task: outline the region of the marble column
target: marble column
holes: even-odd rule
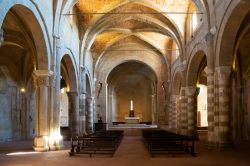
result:
[[[0,46],[1,46],[4,40],[4,35],[3,37],[4,33],[3,29],[0,29]]]
[[[215,126],[214,117],[215,116],[214,109],[215,104],[214,83],[214,72],[210,71],[208,71],[207,74],[207,111],[208,131],[208,137],[207,148],[210,149],[215,149],[216,145],[215,143],[216,141],[214,133]]]
[[[187,105],[187,97],[185,95],[185,87],[181,87],[180,94],[180,115],[181,119],[180,117],[181,125],[181,134],[183,135],[187,135],[187,133],[188,127],[187,129],[188,123],[187,108],[186,109]]]
[[[69,119],[70,119],[70,122],[71,136],[72,137],[79,135],[79,113],[77,109],[78,98],[78,94],[79,93],[75,92],[70,91],[72,92],[67,92],[69,104],[69,114],[71,115]]]
[[[93,98],[87,98],[86,103],[87,101],[86,108],[87,106],[86,115],[86,119],[87,125],[86,127],[87,133],[92,133],[94,131],[93,126]]]
[[[231,146],[230,143],[230,111],[231,107],[230,100],[231,96],[230,95],[230,85],[231,81],[230,79],[231,71],[231,67],[229,66],[224,66],[216,68],[216,72],[215,70],[217,76],[216,81],[216,86],[217,90],[216,97],[217,98],[215,118],[217,138],[217,141],[218,149],[222,150]]]
[[[49,144],[48,146],[49,136],[49,100],[49,77],[53,75],[53,72],[48,70],[35,70],[33,74],[36,87],[37,96],[37,100],[36,125],[36,136],[34,140],[34,147],[33,147],[35,151],[45,151],[49,150]]]
[[[195,86],[189,86],[191,87],[186,87],[187,104],[187,108],[188,122],[188,129],[187,134],[190,136],[197,136],[197,104],[197,97],[199,93],[199,88],[198,88]]]

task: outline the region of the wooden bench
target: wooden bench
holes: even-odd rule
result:
[[[143,135],[145,142],[146,145],[152,156],[152,157],[157,154],[172,154],[173,156],[178,153],[185,153],[193,155],[191,156],[196,156],[195,147],[195,142],[193,137],[186,136],[162,130],[143,130]]]
[[[123,136],[123,131],[106,131],[104,132],[98,132],[88,135],[79,137],[71,138],[71,150],[69,153],[70,157],[71,156],[75,154],[89,154],[91,158],[93,154],[108,154],[112,156],[113,156],[121,141]]]

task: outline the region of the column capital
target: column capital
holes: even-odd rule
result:
[[[3,29],[0,29],[0,46],[1,46],[4,40],[4,33]]]
[[[36,87],[37,86],[47,86],[51,85],[51,76],[53,81],[54,77],[53,79],[54,73],[50,70],[35,70],[33,73],[33,75]]]

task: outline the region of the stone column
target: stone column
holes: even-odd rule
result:
[[[3,37],[4,33],[3,29],[0,29],[0,46],[1,46],[4,40],[4,35]]]
[[[218,148],[222,150],[223,149],[228,148],[230,145],[230,111],[231,107],[230,100],[231,96],[230,95],[230,87],[231,79],[230,81],[231,67],[229,66],[224,66],[216,68],[216,73],[217,77],[216,82],[216,89],[217,87],[216,94],[217,101],[216,105],[217,109],[216,108],[215,118],[217,137],[217,142]]]
[[[55,74],[54,74],[50,76],[49,81],[49,123],[50,133],[49,138],[50,136],[49,141],[49,149],[51,150],[55,150],[57,149],[56,145],[56,141],[55,138],[56,140],[54,125],[55,125],[54,122],[54,113],[56,110],[54,108],[55,103],[57,102],[55,97],[56,89],[56,85]]]
[[[86,71],[85,67],[81,66],[80,69],[80,78],[79,82],[80,88],[79,105],[79,134],[81,135],[86,134],[86,118],[85,113],[86,115],[86,109],[85,111],[86,107],[86,76],[85,69]]]
[[[215,148],[215,144],[216,140],[214,134],[215,125],[214,120],[214,115],[215,117],[214,110],[214,104],[215,102],[214,97],[215,99],[214,90],[214,72],[207,71],[207,110],[208,118],[207,116],[208,124],[208,137],[207,148],[209,149],[213,149]]]
[[[49,100],[48,102],[49,96],[49,77],[54,74],[53,73],[52,71],[44,70],[35,70],[33,74],[35,82],[37,95],[37,103],[36,126],[36,136],[34,140],[34,150],[37,151],[46,151],[50,148],[48,147],[49,131]]]
[[[170,112],[171,112],[169,119],[170,119],[171,131],[176,132],[177,132],[177,102],[178,96],[176,95],[171,95],[170,100],[171,108]]]
[[[71,115],[70,118],[70,122],[72,122],[68,125],[70,125],[71,133],[71,137],[73,137],[79,135],[79,113],[77,109],[78,97],[78,93],[76,92],[67,92],[69,104],[69,114]]]
[[[180,119],[181,123],[180,121],[181,125],[180,124],[181,128],[181,134],[183,135],[187,135],[187,128],[188,130],[187,126],[188,124],[187,111],[186,107],[187,103],[187,99],[185,95],[185,87],[181,87],[180,94],[180,117],[181,117]]]
[[[54,98],[53,109],[54,107],[53,114],[53,134],[55,138],[55,143],[56,149],[60,149],[62,145],[62,137],[60,133],[60,95],[61,77],[61,62],[60,58],[61,54],[61,46],[60,37],[56,36],[54,36],[55,48],[54,63],[55,79]]]
[[[198,88],[195,86],[189,86],[191,87],[186,87],[187,104],[187,108],[188,122],[188,129],[187,134],[190,136],[197,136],[197,118],[197,97],[199,93],[199,88]]]
[[[87,108],[86,113],[86,117],[87,129],[86,127],[87,133],[92,133],[94,131],[93,128],[93,98],[89,98],[85,101],[87,102],[86,105]]]

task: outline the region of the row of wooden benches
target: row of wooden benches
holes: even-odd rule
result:
[[[95,133],[84,136],[80,136],[72,138],[71,139],[71,150],[69,153],[70,157],[71,156],[75,154],[89,154],[91,158],[93,154],[107,154],[113,156],[121,141],[123,137],[123,131],[119,131],[115,130],[117,131],[109,131],[95,132]]]
[[[193,155],[191,156],[196,156],[195,147],[195,142],[194,137],[186,136],[174,133],[169,132],[164,130],[143,130],[143,136],[147,147],[152,156],[152,157],[157,154],[172,154],[173,156],[177,153],[185,153]]]

